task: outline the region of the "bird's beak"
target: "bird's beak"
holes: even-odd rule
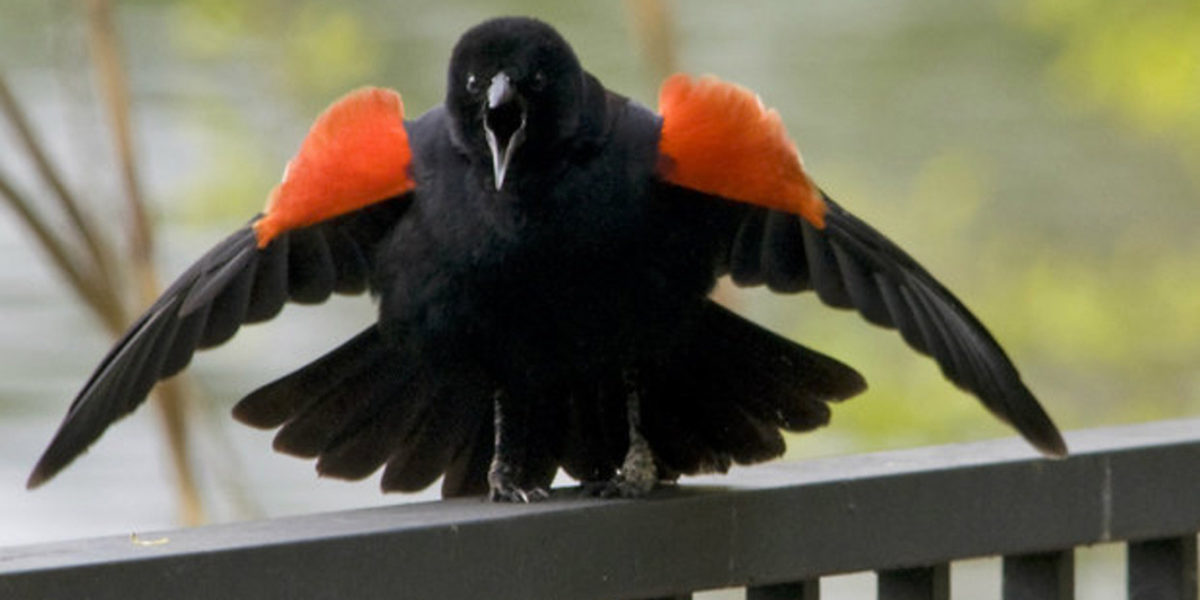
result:
[[[495,190],[501,190],[514,151],[525,139],[526,112],[524,100],[516,92],[507,74],[499,71],[492,79],[487,92],[487,106],[484,112],[483,124],[486,138],[492,157]]]

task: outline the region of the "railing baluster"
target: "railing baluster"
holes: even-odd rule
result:
[[[1198,589],[1197,576],[1197,539],[1194,534],[1183,537],[1133,542],[1129,542],[1127,548],[1128,596],[1130,600],[1197,600]]]
[[[878,582],[877,587],[879,600],[949,600],[950,594],[949,563],[945,563],[929,567],[877,571]]]
[[[820,579],[813,579],[799,582],[748,587],[746,591],[746,600],[820,600]]]
[[[1022,555],[1005,556],[1003,560],[1003,580],[1002,584],[1004,600],[1070,600],[1074,598],[1074,550],[1064,550],[1052,552]]]

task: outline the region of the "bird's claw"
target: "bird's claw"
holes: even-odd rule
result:
[[[488,499],[493,502],[520,503],[528,503],[541,501],[549,498],[549,492],[543,487],[522,488],[518,483],[517,470],[505,461],[499,460],[494,460],[488,475],[489,490]]]
[[[603,498],[640,498],[649,494],[659,482],[658,472],[652,458],[648,453],[648,448],[643,443],[632,447],[620,472],[605,481],[585,482],[582,487],[583,493],[589,496]]]
[[[620,498],[631,499],[644,497],[656,487],[657,481],[653,478],[633,478],[627,477],[622,474],[619,474],[605,481],[586,482],[582,484],[581,491],[584,496],[600,498]]]
[[[584,484],[584,494],[602,498],[640,498],[649,494],[659,481],[659,474],[652,450],[640,430],[640,411],[639,398],[636,392],[631,392],[627,399],[628,407],[630,444],[619,472],[606,481]]]
[[[549,498],[549,493],[545,488],[537,487],[529,489],[524,489],[510,483],[509,485],[495,486],[490,487],[489,492],[488,499],[493,502],[516,503],[529,503],[542,501]]]

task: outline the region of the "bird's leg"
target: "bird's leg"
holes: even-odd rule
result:
[[[522,463],[525,456],[529,405],[518,401],[514,403],[509,395],[503,390],[498,390],[494,396],[494,447],[493,458],[488,472],[489,500],[499,502],[518,502],[525,503],[542,500],[548,497],[548,492],[542,488],[524,489],[520,483],[522,476]]]
[[[658,479],[654,457],[651,449],[641,430],[640,396],[633,382],[626,378],[628,387],[626,401],[629,441],[629,446],[619,473],[618,490],[623,497],[638,497],[643,496],[653,489]]]
[[[612,497],[635,498],[644,496],[650,492],[658,482],[658,473],[653,452],[641,431],[641,416],[640,395],[634,376],[629,370],[623,374],[625,385],[626,407],[629,445],[619,472],[612,479],[585,491],[603,497]]]

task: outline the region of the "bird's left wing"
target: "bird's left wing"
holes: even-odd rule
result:
[[[828,198],[811,180],[776,111],[766,109],[755,95],[744,88],[709,77],[696,80],[680,74],[665,81],[660,96],[661,125],[657,174],[668,194],[713,196],[740,205],[725,228],[720,268],[740,285],[765,285],[777,292],[815,291],[824,304],[854,309],[873,324],[898,330],[912,348],[935,359],[948,380],[978,397],[991,412],[1010,424],[1043,453],[1058,456],[1067,452],[1058,430],[1021,379],[1013,363],[978,319],[948,290],[896,244]]]
[[[96,440],[108,426],[140,405],[155,383],[184,369],[196,350],[218,345],[232,337],[242,324],[269,320],[289,301],[310,304],[324,301],[333,293],[361,293],[367,289],[377,244],[409,206],[407,195],[415,186],[409,170],[412,157],[399,94],[382,88],[362,88],[333,103],[314,123],[295,158],[290,162],[281,183],[271,193],[265,211],[211,249],[177,279],[118,340],[74,399],[61,425],[27,482],[33,488],[48,480]]]

